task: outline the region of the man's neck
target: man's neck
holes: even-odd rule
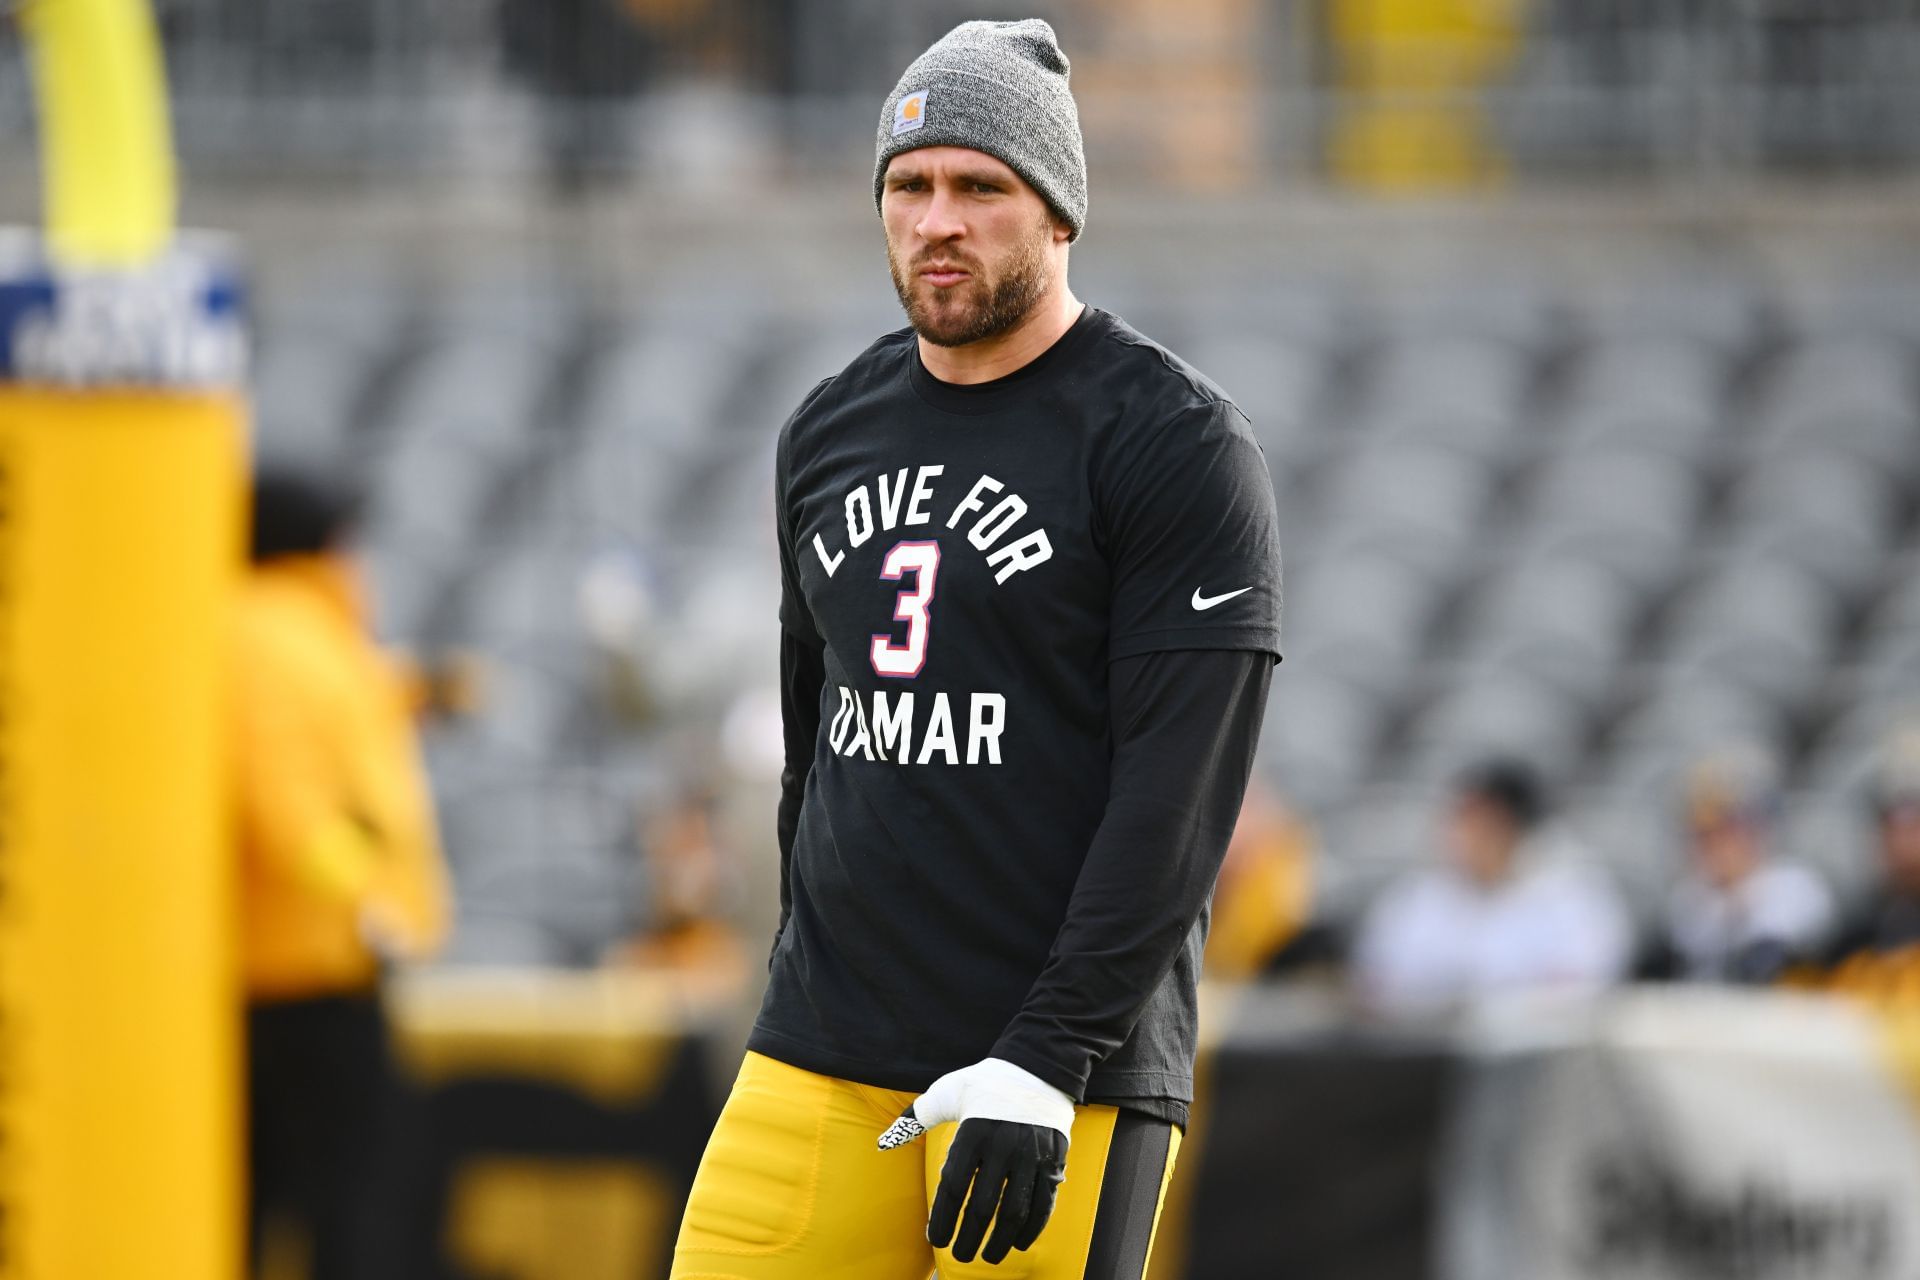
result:
[[[919,356],[929,373],[943,382],[965,385],[987,382],[1011,374],[1039,357],[1064,335],[1078,319],[1085,307],[1064,284],[1041,299],[1018,325],[1001,334],[959,347],[943,347],[918,337]]]

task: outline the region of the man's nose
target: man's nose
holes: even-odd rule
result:
[[[915,228],[918,235],[928,243],[940,243],[955,239],[964,234],[965,225],[959,214],[958,202],[946,192],[936,188]]]

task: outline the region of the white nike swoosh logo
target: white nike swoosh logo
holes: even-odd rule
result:
[[[1204,597],[1199,589],[1196,589],[1191,600],[1192,607],[1197,611],[1203,611],[1211,608],[1225,601],[1250,591],[1252,587],[1245,587],[1213,597]]]

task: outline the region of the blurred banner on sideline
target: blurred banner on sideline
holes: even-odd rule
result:
[[[1689,1280],[1701,1276],[1903,1280],[1914,1274],[1920,1226],[1920,1101],[1876,1011],[1806,994],[1640,988],[1585,1005],[1510,1004],[1444,1024],[1364,1024],[1318,993],[1212,986],[1205,995],[1199,1098],[1155,1246],[1151,1280],[1263,1280],[1274,1275],[1559,1280]],[[739,1052],[725,1003],[689,997],[653,974],[493,972],[418,974],[402,986],[394,1011],[427,1121],[411,1139],[412,1273],[457,1279],[596,1280],[666,1272],[680,1209]]]
[[[1920,1131],[1912,1095],[1872,1012],[1808,995],[1743,996],[1701,989],[1678,989],[1613,1001],[1559,1032],[1521,1025],[1484,1030],[1462,1076],[1448,1169],[1442,1277],[1523,1275],[1543,1280],[1717,1276],[1891,1280],[1920,1273]]]

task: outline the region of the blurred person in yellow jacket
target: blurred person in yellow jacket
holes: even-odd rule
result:
[[[1249,785],[1217,882],[1211,905],[1211,923],[1204,954],[1204,971],[1209,978],[1232,981],[1255,979],[1309,926],[1313,903],[1313,836],[1305,823],[1256,775]]]
[[[348,546],[356,509],[348,496],[316,477],[268,469],[255,478],[251,561],[236,613],[233,660],[238,821],[242,858],[242,956],[248,996],[251,1222],[257,1259],[265,1223],[289,1219],[308,1243],[310,1280],[372,1280],[390,1267],[397,1236],[383,1144],[396,1130],[403,1109],[380,998],[380,975],[389,962],[424,957],[440,944],[449,923],[446,881],[405,681],[371,641],[357,568]]]

